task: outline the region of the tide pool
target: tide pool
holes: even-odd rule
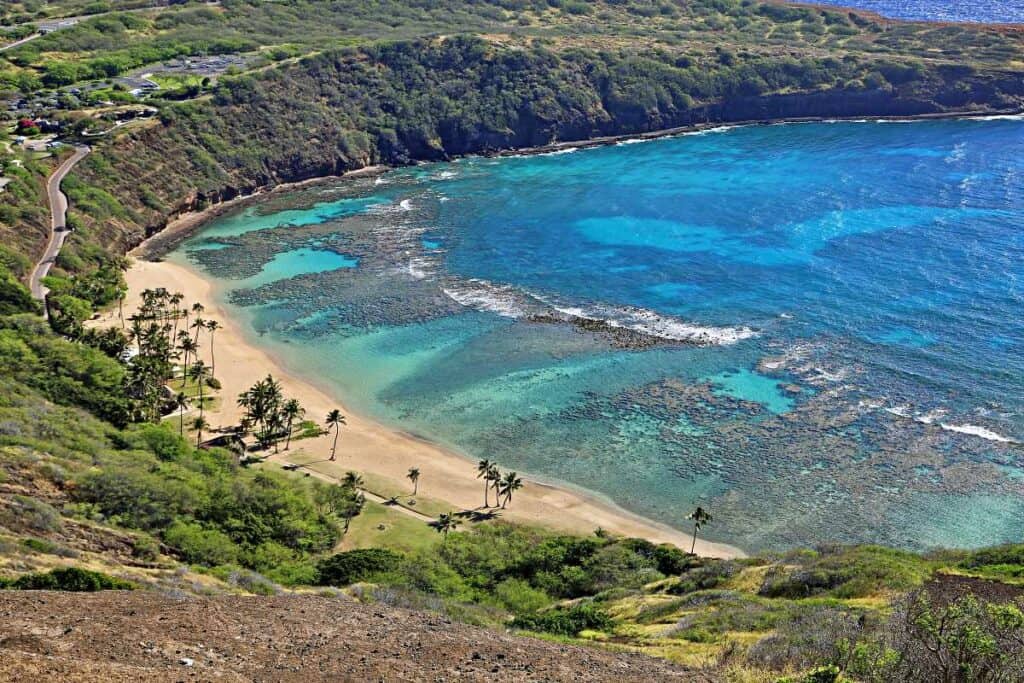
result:
[[[546,156],[462,160],[393,171],[380,179],[341,181],[334,187],[300,190],[215,221],[171,256],[198,264],[251,328],[254,341],[286,356],[290,367],[332,386],[359,411],[502,466],[599,492],[636,512],[686,529],[685,516],[698,503],[715,513],[707,535],[752,550],[832,541],[884,543],[907,547],[988,545],[1016,539],[1024,523],[1024,289],[1024,121],[1004,120],[928,121],[914,124],[850,123],[759,126]],[[965,527],[959,514],[973,507],[985,511],[985,523]]]

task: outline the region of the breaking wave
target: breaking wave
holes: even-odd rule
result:
[[[609,327],[632,331],[641,335],[670,342],[704,345],[729,345],[758,335],[755,330],[742,326],[711,326],[697,324],[642,308],[600,304],[586,305],[569,305],[556,302],[510,285],[497,284],[480,279],[445,282],[441,289],[447,296],[461,305],[511,318],[527,318],[533,316],[544,316],[570,324],[581,322],[599,323]]]

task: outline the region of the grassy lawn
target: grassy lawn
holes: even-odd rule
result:
[[[359,516],[354,519],[341,545],[341,550],[350,550],[359,548],[384,547],[406,552],[431,549],[441,542],[441,536],[425,522],[419,521],[401,512],[384,505],[368,501]]]
[[[443,500],[423,495],[423,489],[428,484],[421,479],[420,491],[414,498],[411,494],[412,484],[408,481],[399,483],[390,478],[368,473],[360,473],[365,482],[367,490],[386,498],[397,497],[400,505],[435,518],[442,513],[453,511],[453,505]],[[415,505],[408,504],[411,499],[415,499]]]

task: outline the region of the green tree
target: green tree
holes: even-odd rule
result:
[[[495,466],[489,459],[483,459],[478,462],[477,469],[477,478],[482,478],[484,482],[484,491],[485,495],[483,508],[489,508],[489,492],[491,485],[491,474]]]
[[[292,398],[286,401],[283,407],[283,413],[286,419],[286,429],[287,433],[285,450],[290,449],[290,442],[292,435],[293,425],[296,420],[300,420],[305,413],[305,409],[303,409],[297,399]]]
[[[687,519],[692,521],[694,525],[693,538],[691,549],[691,554],[694,554],[697,537],[699,530],[704,526],[712,521],[712,515],[699,505],[693,512],[688,515]]]
[[[334,430],[334,438],[329,459],[331,461],[336,460],[336,448],[341,425],[346,424],[345,416],[341,414],[340,409],[333,409],[328,414],[326,418],[326,423],[329,431],[332,427]]]
[[[434,528],[443,535],[443,543],[447,543],[448,534],[456,529],[462,522],[451,512],[441,514],[437,520],[433,524]]]
[[[206,380],[209,376],[209,370],[203,361],[198,360],[190,366],[188,373],[189,378],[193,380],[198,388],[198,404],[200,418],[204,413],[204,388]]]
[[[205,327],[209,334],[211,365],[211,374],[215,373],[214,337],[214,333],[219,329],[221,329],[221,325],[215,320],[210,320],[206,322]]]
[[[183,437],[184,423],[184,413],[185,409],[188,405],[188,400],[186,394],[183,392],[178,392],[175,397],[175,404],[179,411],[179,432]]]
[[[192,424],[192,428],[197,432],[196,441],[197,448],[201,443],[204,429],[208,428],[209,424],[205,418],[201,415],[193,419]]]
[[[500,508],[504,509],[511,500],[514,492],[522,488],[523,483],[520,477],[518,477],[516,472],[509,472],[500,480],[499,495],[505,496]]]

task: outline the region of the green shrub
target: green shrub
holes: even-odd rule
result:
[[[209,566],[232,564],[238,561],[239,551],[229,536],[219,530],[206,528],[197,523],[174,522],[164,535],[164,539],[167,544],[177,550],[186,562]]]
[[[93,592],[103,590],[130,590],[136,588],[135,584],[97,572],[73,567],[54,569],[47,573],[35,573],[23,575],[13,580],[6,580],[0,583],[0,587],[22,590],[47,590],[77,592]]]
[[[494,590],[494,594],[498,601],[507,609],[516,614],[527,614],[536,612],[551,603],[551,598],[541,590],[533,588],[529,583],[521,579],[509,578],[497,585]]]
[[[557,609],[538,614],[522,615],[517,616],[511,626],[520,629],[566,636],[575,636],[584,630],[592,630],[605,631],[610,630],[614,625],[614,621],[607,613],[591,604],[587,603],[567,609]]]
[[[763,596],[795,599],[819,595],[828,595],[843,599],[869,596],[884,590],[906,590],[920,585],[931,575],[933,567],[929,561],[914,553],[876,546],[831,547],[820,552],[793,558],[802,566],[794,569],[778,567],[769,572],[759,592]]]
[[[402,554],[383,548],[367,548],[338,553],[321,561],[317,566],[317,583],[321,585],[344,586],[366,579],[374,575],[389,572],[397,569],[404,557]]]

